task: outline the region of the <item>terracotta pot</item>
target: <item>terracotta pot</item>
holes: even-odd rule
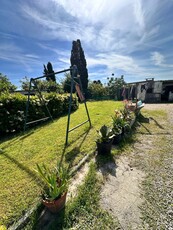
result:
[[[96,141],[97,147],[98,154],[103,154],[103,155],[112,153],[111,152],[111,150],[113,139],[108,142],[103,142],[101,143],[97,142]]]
[[[65,205],[67,192],[65,193],[59,198],[52,201],[47,200],[43,200],[42,203],[51,211],[49,212],[56,213],[60,211],[60,210],[64,208]]]

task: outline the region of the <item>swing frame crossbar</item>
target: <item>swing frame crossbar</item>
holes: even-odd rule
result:
[[[76,129],[86,123],[90,121],[88,120],[85,121],[78,125],[70,129],[68,132],[70,132]]]
[[[47,106],[40,90],[39,89],[36,81],[40,79],[45,78],[52,75],[52,72],[51,74],[47,74],[39,77],[33,78],[30,79],[29,89],[28,92],[28,96],[26,106],[25,118],[24,127],[24,133],[26,130],[27,125],[33,124],[41,121],[45,121],[49,119],[51,119],[53,123],[53,119]],[[70,119],[72,103],[72,97],[74,84],[76,84],[75,80],[73,79],[78,79],[79,81],[80,88],[82,95],[83,93],[82,85],[81,81],[80,76],[76,75],[78,74],[77,66],[73,65],[75,66],[69,67],[71,68],[66,69],[56,72],[54,72],[55,75],[69,71],[70,71],[71,75],[71,85],[69,102],[68,115],[67,123],[66,134],[65,145],[69,144],[68,143],[68,133],[74,130],[88,122],[89,122],[89,126],[91,127],[91,122],[88,109],[87,106],[85,97],[84,100],[82,102],[84,103],[88,119],[80,124],[70,129],[69,130],[70,124]],[[38,93],[38,97],[41,103],[44,105],[49,116],[44,118],[38,119],[34,121],[27,122],[27,118],[28,114],[31,91],[32,83],[33,83]]]
[[[54,72],[55,75],[58,74],[66,72],[72,70],[72,68],[68,68],[70,69],[65,69],[60,71]],[[49,74],[48,74],[38,77],[34,78],[34,80],[38,80],[52,75],[52,73]]]
[[[42,121],[44,121],[50,119],[50,117],[44,117],[46,118],[42,118],[34,121],[28,122],[26,123],[27,125],[35,123]]]

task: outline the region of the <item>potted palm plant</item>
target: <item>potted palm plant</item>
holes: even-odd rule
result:
[[[62,164],[58,163],[57,163],[56,167],[52,170],[49,169],[45,164],[41,165],[41,166],[37,164],[37,171],[41,177],[44,183],[43,184],[43,191],[42,198],[43,198],[42,202],[52,213],[56,213],[58,212],[65,206],[66,198],[68,187],[69,176],[68,169],[63,166]]]
[[[112,143],[114,135],[112,131],[112,129],[105,125],[103,125],[98,132],[98,136],[97,141],[96,140],[98,154],[110,154],[111,150]]]

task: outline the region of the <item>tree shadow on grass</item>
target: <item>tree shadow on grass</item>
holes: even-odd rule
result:
[[[9,160],[19,168],[23,171],[25,172],[36,181],[39,186],[42,186],[42,180],[38,177],[40,176],[37,176],[36,172],[35,172],[31,170],[23,164],[21,163],[13,157],[9,155],[10,154],[4,152],[3,150],[0,154],[7,158]]]
[[[22,140],[23,140],[29,136],[30,136],[35,133],[34,132],[32,129],[32,131],[28,131],[27,133],[23,135],[23,134],[14,135],[9,137],[5,137],[5,138],[1,140],[1,143],[9,142],[7,144],[3,146],[3,150],[21,141]]]

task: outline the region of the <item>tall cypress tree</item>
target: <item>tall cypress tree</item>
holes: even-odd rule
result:
[[[57,87],[55,74],[52,66],[51,62],[48,62],[46,67],[46,65],[43,65],[44,69],[43,74],[48,75],[46,74],[51,74],[48,76],[46,76],[46,79],[48,82],[47,92],[56,92],[58,88]]]
[[[78,39],[77,41],[73,41],[72,44],[71,56],[70,60],[71,62],[71,66],[76,65],[78,69],[79,74],[81,79],[83,89],[85,93],[87,92],[88,84],[88,74],[87,65],[83,49],[82,48],[80,40]]]
[[[43,65],[44,67],[44,73],[45,75],[50,74],[52,75],[46,77],[47,82],[48,81],[51,81],[56,82],[56,78],[54,72],[51,62],[48,62],[47,65],[47,69],[45,65]]]

